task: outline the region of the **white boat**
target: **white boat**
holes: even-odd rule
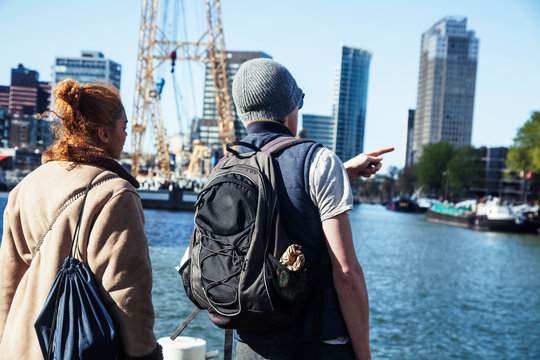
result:
[[[488,197],[485,202],[479,202],[476,207],[476,212],[475,216],[474,227],[481,230],[493,230],[519,232],[528,232],[537,233],[540,227],[540,219],[538,215],[538,207],[532,207],[526,204],[513,205],[501,202],[501,199],[496,197]]]

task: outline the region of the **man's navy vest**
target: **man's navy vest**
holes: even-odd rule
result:
[[[278,194],[282,224],[290,237],[300,244],[308,265],[318,260],[322,251],[328,253],[319,213],[309,194],[309,168],[317,148],[322,145],[316,143],[308,142],[298,144],[283,151],[275,156],[275,171],[277,180],[281,178],[283,182],[278,182]],[[306,341],[311,341],[314,334],[314,328],[317,321],[317,301],[310,301],[306,308],[306,312],[297,322],[298,326],[292,326],[287,329],[254,331],[237,331],[238,339],[247,343],[291,343],[300,341],[298,333]],[[349,335],[342,316],[332,278],[330,272],[324,294],[321,335],[321,340],[327,340]],[[289,129],[282,124],[272,121],[256,121],[249,124],[247,128],[248,135],[240,141],[255,145],[260,148],[265,144],[278,137],[285,136],[291,136]],[[239,147],[240,153],[251,150]]]

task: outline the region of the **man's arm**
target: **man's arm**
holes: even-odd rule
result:
[[[345,212],[331,218],[322,221],[322,225],[332,265],[332,275],[340,306],[357,359],[371,359],[369,340],[369,319],[368,296],[362,269],[357,259],[354,248],[351,229],[348,214]]]
[[[377,150],[372,152],[360,154],[353,158],[348,160],[343,164],[347,172],[349,179],[353,179],[362,176],[368,178],[375,173],[381,168],[382,164],[381,162],[383,158],[381,155],[390,152],[394,150],[394,147],[390,147]]]

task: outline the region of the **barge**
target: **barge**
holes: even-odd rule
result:
[[[196,202],[200,191],[204,183],[203,179],[182,179],[168,183],[160,178],[146,178],[141,180],[141,186],[137,191],[140,197],[143,208],[156,209],[190,211],[194,211]]]
[[[485,201],[478,204],[476,200],[468,200],[454,205],[444,204],[433,205],[427,212],[427,220],[432,222],[485,231],[500,231],[526,233],[538,233],[540,229],[540,219],[538,206],[533,207],[525,204],[519,205],[502,204],[499,198],[489,198]]]

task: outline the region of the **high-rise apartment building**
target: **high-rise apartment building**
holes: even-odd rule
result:
[[[203,116],[199,123],[198,132],[202,141],[213,150],[222,150],[222,145],[219,136],[214,88],[214,81],[209,64],[207,64],[205,74],[204,98],[203,105]],[[240,66],[247,60],[258,58],[270,58],[272,57],[263,52],[239,51],[229,51],[227,54],[227,71],[229,83],[229,93],[232,94],[232,85],[233,79]],[[241,121],[238,117],[233,105],[234,130],[235,135],[238,140],[246,135],[245,128]]]
[[[479,40],[475,36],[474,30],[467,30],[467,18],[448,16],[439,21],[422,34],[417,99],[414,124],[413,157],[415,162],[419,159],[424,145],[441,141],[445,141],[453,144],[458,147],[471,144],[471,138]]]
[[[25,68],[21,63],[15,68],[11,69],[11,82],[9,86],[0,86],[0,147],[5,148],[10,146],[33,150],[42,150],[52,142],[52,135],[50,131],[50,123],[47,119],[39,120],[32,116],[37,113],[42,113],[48,110],[50,99],[51,87],[49,82],[39,82],[39,72]]]
[[[408,115],[407,128],[406,137],[405,166],[407,167],[411,166],[414,162],[413,156],[414,152],[413,153],[414,125],[415,109],[408,109]]]
[[[334,116],[333,143],[335,147],[335,153],[344,161],[364,151],[363,150],[364,135],[366,116],[366,111],[369,69],[372,54],[368,51],[352,47],[342,46],[340,65],[336,74],[336,80],[334,104]]]
[[[67,78],[71,78],[83,84],[86,84],[101,80],[107,81],[119,89],[121,81],[121,65],[109,59],[105,58],[101,52],[93,51],[82,51],[80,57],[56,57],[53,69],[53,83],[55,85]]]
[[[333,135],[334,123],[334,119],[332,116],[328,116],[308,114],[302,114],[302,128],[307,129],[310,138],[320,143],[327,148],[334,151],[334,139]]]
[[[8,103],[9,113],[14,114],[23,114],[30,115],[43,112],[47,110],[50,96],[51,88],[49,82],[39,82],[39,75],[37,71],[27,69],[20,63],[18,67],[11,70],[11,82],[8,95]],[[5,89],[2,90],[1,103],[5,103]]]

